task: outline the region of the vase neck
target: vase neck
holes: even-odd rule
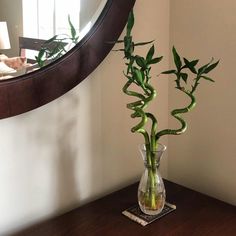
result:
[[[158,155],[153,155],[147,156],[146,154],[144,161],[144,166],[147,168],[159,168],[160,164],[161,157],[156,156]]]
[[[146,162],[145,161],[144,165],[146,169],[159,169],[160,163],[150,164]]]
[[[140,148],[140,152],[141,152],[145,167],[148,168],[158,168],[160,166],[160,162],[163,154],[166,149],[166,146],[162,145],[163,144],[158,144],[158,148],[157,151],[147,150],[145,145],[141,145]]]

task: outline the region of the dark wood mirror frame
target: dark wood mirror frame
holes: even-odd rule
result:
[[[8,80],[4,80],[0,81],[0,119],[14,116],[37,108],[50,102],[64,94],[73,88],[86,78],[102,61],[114,46],[105,42],[116,41],[120,35],[127,21],[128,15],[133,6],[134,6],[135,0],[108,0],[105,7],[98,19],[89,32],[75,47],[58,60],[37,71]]]

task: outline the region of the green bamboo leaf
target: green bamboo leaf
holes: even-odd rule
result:
[[[142,75],[142,79],[144,82],[145,75],[143,70],[140,71]]]
[[[118,40],[116,41],[108,41],[105,43],[109,44],[113,44],[124,43],[124,40]]]
[[[132,71],[134,60],[133,56],[132,58],[131,56],[127,69],[127,74],[131,71]]]
[[[182,66],[182,63],[179,55],[176,50],[174,46],[173,45],[172,51],[174,59],[175,64],[178,70],[180,70]]]
[[[213,57],[210,62],[206,64],[199,68],[198,73],[198,75],[200,75],[204,73],[205,73],[205,71],[210,64],[212,63],[213,59]]]
[[[143,46],[154,42],[154,40],[145,42],[135,43],[134,46]]]
[[[134,15],[133,10],[131,10],[128,17],[127,30],[127,34],[125,35],[130,36],[131,34],[131,32],[134,25]]]
[[[74,39],[76,36],[76,32],[75,28],[72,23],[70,17],[70,15],[68,15],[68,22],[70,26],[71,37]]]
[[[48,44],[56,40],[58,36],[59,35],[54,35],[53,37],[45,41],[44,44]]]
[[[114,41],[112,42],[119,43],[123,43],[125,41],[123,40],[116,40],[118,41]]]
[[[199,75],[205,73],[205,71],[209,65],[211,63],[208,63],[204,65],[198,69],[198,73]]]
[[[155,48],[153,44],[152,46],[149,50],[147,54],[146,59],[147,61],[151,61],[153,57],[155,50]]]
[[[169,71],[165,71],[160,74],[175,74],[176,72],[176,70],[167,70]]]
[[[138,82],[138,84],[142,85],[143,83],[143,75],[140,70],[136,69],[135,67],[134,70],[134,77],[137,82]]]
[[[214,80],[206,76],[200,76],[203,78],[209,81],[214,82],[216,82]]]
[[[148,64],[155,64],[160,62],[163,58],[162,55],[161,57],[155,58],[149,61]]]
[[[126,58],[130,58],[131,54],[132,55],[134,48],[132,38],[131,36],[125,36],[124,39],[125,55]]]
[[[44,56],[46,50],[47,49],[44,48],[40,49],[40,50],[38,54],[38,58],[42,59],[43,55]]]
[[[40,50],[38,54],[39,55],[35,57],[36,60],[39,66],[39,67],[43,67],[44,66],[44,62],[43,58],[46,53],[46,49],[44,48],[40,49]]]
[[[191,66],[195,66],[194,67],[198,64],[199,60],[197,59],[195,60],[194,60],[190,62]]]
[[[187,73],[180,73],[181,78],[183,79],[185,83],[187,83],[188,75]]]
[[[216,67],[219,63],[219,59],[217,62],[207,67],[204,72],[206,74],[210,72],[211,71],[216,68]]]
[[[78,36],[74,38],[73,42],[76,44],[78,43],[79,36]]]
[[[122,51],[126,51],[123,49],[115,49],[111,51],[117,51],[115,52]]]
[[[39,60],[41,61],[37,61],[40,68],[44,66],[45,62],[45,60]]]
[[[199,61],[199,60],[188,61],[185,57],[184,60],[185,64],[185,68],[191,69],[190,70],[191,72],[195,74],[198,72],[196,70],[195,67]]]
[[[135,60],[136,59],[137,66],[138,65],[142,68],[146,68],[146,60],[142,57],[136,56]]]

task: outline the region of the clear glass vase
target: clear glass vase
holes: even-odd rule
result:
[[[166,197],[164,184],[161,175],[159,171],[160,162],[162,155],[166,149],[166,146],[162,145],[163,144],[158,144],[157,151],[146,151],[145,145],[140,145],[140,150],[142,157],[144,161],[145,169],[143,173],[139,184],[138,191],[138,200],[139,206],[142,212],[148,215],[155,215],[159,214],[162,210],[164,206]]]

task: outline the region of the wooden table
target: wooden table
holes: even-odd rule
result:
[[[206,236],[210,235],[219,236],[236,236],[236,207],[217,200],[165,180],[167,195],[167,200],[171,203],[176,204],[177,210],[149,225],[144,227],[130,220],[121,214],[122,211],[136,203],[137,184],[135,184],[95,201],[76,209],[63,215],[40,224],[18,233],[14,236],[72,236],[76,235],[87,236],[114,236],[118,235],[125,236],[136,236],[143,235],[150,236],[155,235],[164,236],[168,235],[191,236]]]

